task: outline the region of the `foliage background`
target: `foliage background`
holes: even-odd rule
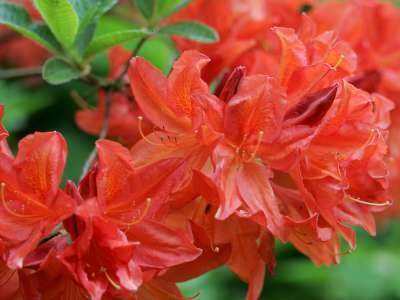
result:
[[[289,245],[276,245],[278,265],[275,274],[267,277],[262,298],[272,300],[278,299],[339,300],[359,299],[368,300],[391,300],[400,299],[400,219],[380,224],[377,238],[372,238],[362,231],[358,233],[358,249],[350,255],[344,256],[339,266],[317,268],[306,258]],[[5,103],[6,111],[4,122],[11,135],[9,140],[14,151],[19,139],[26,135],[35,131],[60,131],[67,140],[69,147],[68,161],[64,178],[78,180],[84,163],[92,149],[95,138],[84,133],[77,128],[74,122],[74,114],[78,108],[69,94],[70,90],[77,90],[94,101],[95,93],[83,85],[76,82],[56,87],[44,84],[39,81],[8,81],[0,80],[0,103]],[[181,284],[183,290],[188,297],[200,292],[198,299],[205,300],[245,299],[246,285],[224,268],[220,268],[195,280]],[[139,54],[147,58],[164,72],[168,73],[172,62],[178,54],[172,43],[167,38],[155,38],[146,43]],[[121,29],[132,29],[133,22],[121,17],[124,12],[117,9],[100,20],[96,35]],[[94,63],[95,73],[105,74],[108,68],[106,56],[99,56]],[[132,42],[126,46],[131,49],[135,46]],[[400,5],[400,0],[395,0],[396,4]]]

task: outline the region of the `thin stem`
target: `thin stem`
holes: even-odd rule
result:
[[[99,135],[99,139],[105,139],[107,136],[109,127],[110,117],[112,98],[113,89],[109,88],[106,93],[105,106],[104,118],[103,125],[101,131]],[[94,148],[90,154],[84,165],[82,173],[81,178],[83,178],[89,170],[94,162],[97,156],[97,150],[95,146]]]
[[[72,90],[70,93],[70,95],[73,100],[79,108],[84,109],[88,109],[90,107],[88,103],[76,90]]]
[[[150,35],[145,35],[147,36],[142,37],[139,41],[132,53],[131,57],[129,58],[127,62],[124,66],[124,68],[120,75],[119,75],[115,81],[117,85],[121,83],[124,77],[128,71],[129,67],[129,63],[132,58],[135,57],[140,50],[144,44],[150,37]]]
[[[25,78],[23,77],[36,76],[41,75],[42,71],[43,70],[39,67],[40,68],[36,67],[34,68],[26,68],[10,69],[0,70],[0,80],[8,79]]]
[[[112,98],[112,94],[115,90],[119,88],[121,83],[129,68],[129,62],[140,50],[143,45],[148,39],[151,36],[143,36],[138,43],[132,53],[131,57],[125,65],[122,73],[117,77],[115,81],[107,86],[107,91],[105,103],[105,109],[103,125],[101,131],[99,135],[99,139],[105,139],[107,136],[109,127],[110,117]],[[97,150],[95,146],[90,154],[84,165],[81,177],[82,178],[84,177],[91,167],[96,159],[97,155]],[[88,74],[87,79],[97,86],[102,86],[95,76],[94,78],[91,74]]]

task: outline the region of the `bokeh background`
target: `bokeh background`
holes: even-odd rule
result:
[[[329,267],[316,267],[306,258],[289,245],[276,244],[276,252],[278,265],[274,275],[266,277],[266,283],[261,299],[273,300],[277,299],[340,300],[360,299],[367,300],[393,300],[400,299],[400,216],[399,219],[386,220],[379,225],[378,237],[372,238],[362,231],[358,232],[358,248],[350,255],[343,255],[341,265]],[[69,155],[64,179],[78,180],[85,160],[93,148],[95,137],[85,134],[75,126],[74,117],[78,107],[70,95],[71,90],[75,90],[95,103],[96,92],[84,84],[75,82],[59,87],[50,86],[44,83],[38,78],[15,80],[0,80],[0,103],[5,104],[6,112],[4,122],[11,135],[9,139],[11,146],[15,151],[19,139],[26,135],[35,131],[60,131],[67,140],[69,147]],[[200,292],[197,299],[212,300],[228,300],[245,299],[246,285],[223,267],[192,281],[180,284],[186,296],[190,297]],[[164,72],[168,73],[172,63],[178,54],[172,43],[168,39],[158,38],[146,43],[139,54],[147,58]],[[132,21],[122,8],[101,19],[98,28],[99,34],[122,29],[132,28]],[[96,74],[106,74],[108,69],[106,55],[97,58],[93,66]],[[135,46],[131,43],[124,46],[131,49]]]

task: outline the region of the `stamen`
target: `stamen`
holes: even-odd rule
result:
[[[261,145],[262,141],[263,138],[265,133],[263,132],[265,131],[259,131],[258,136],[257,143],[255,149],[251,155],[249,160],[247,161],[250,161],[256,158],[258,152]]]
[[[336,65],[331,66],[330,64],[330,67],[326,72],[322,74],[322,76],[318,79],[308,88],[304,94],[306,94],[310,91],[321,81],[332,71],[337,71],[337,69],[343,62],[345,57],[342,53],[339,58],[335,64]]]
[[[6,184],[3,182],[1,182],[0,185],[0,199],[4,208],[9,214],[19,218],[31,218],[29,219],[38,218],[42,218],[46,216],[44,215],[34,215],[20,214],[16,212],[10,207],[9,206],[6,199],[5,198],[5,190]],[[32,203],[37,205],[42,208],[43,207],[45,207],[47,211],[49,209],[42,204],[38,203],[32,199],[28,198],[25,198],[25,200],[27,200]]]
[[[121,288],[121,286],[116,283],[111,277],[108,273],[106,269],[102,267],[101,270],[105,275],[105,276],[109,282],[115,289],[120,290]]]
[[[370,133],[367,141],[365,142],[363,147],[370,146],[368,145],[374,144],[375,139],[382,138],[381,131],[376,128],[371,128],[370,131]]]
[[[334,70],[336,71],[339,66],[343,63],[345,56],[342,54],[341,54],[338,60],[334,66],[333,67]]]
[[[120,225],[129,227],[136,224],[140,223],[145,217],[147,214],[151,204],[152,199],[151,198],[147,198],[146,200],[145,207],[140,216],[134,220],[127,222],[121,221],[117,221]]]
[[[148,143],[155,146],[164,146],[164,144],[162,143],[156,143],[152,141],[147,138],[143,131],[143,127],[142,122],[143,124],[143,117],[141,116],[139,116],[137,117],[138,121],[138,129],[140,134],[143,139],[144,140]]]
[[[340,172],[340,168],[341,167],[337,166],[338,174],[336,174],[328,170],[324,169],[320,169],[320,175],[310,176],[304,176],[304,179],[311,180],[316,180],[324,178],[327,176],[328,176],[338,181],[339,181],[343,180],[341,179],[342,177]],[[309,164],[312,165],[314,164]]]
[[[354,197],[350,195],[347,194],[346,197],[347,199],[355,202],[361,204],[371,206],[375,206],[379,207],[388,206],[392,204],[390,201],[388,201],[381,203],[376,203],[364,201],[358,198],[359,197]]]
[[[169,144],[165,142],[164,143],[164,138],[162,136],[160,137],[161,143],[159,143],[152,141],[144,134],[143,127],[143,119],[142,115],[137,117],[138,121],[138,127],[139,133],[144,141],[146,141],[148,144],[156,146],[161,146],[174,148],[175,147],[178,145],[178,140],[176,136],[170,137],[172,136],[167,135],[167,137]],[[165,127],[163,126],[162,130],[165,131]]]

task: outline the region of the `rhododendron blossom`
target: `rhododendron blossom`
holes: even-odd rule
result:
[[[123,299],[142,300],[187,299],[178,286],[224,265],[248,285],[246,300],[260,299],[266,276],[272,275],[279,262],[275,256],[275,242],[292,245],[318,266],[339,264],[342,256],[355,250],[357,244],[356,227],[363,228],[371,237],[377,234],[376,217],[397,214],[400,176],[399,125],[399,39],[392,34],[400,21],[400,10],[389,4],[373,0],[325,1],[253,0],[133,1],[133,6],[124,1],[86,2],[37,0],[0,3],[0,23],[10,27],[0,27],[0,63],[7,66],[38,67],[48,58],[40,73],[12,68],[0,71],[0,80],[40,75],[52,85],[62,84],[81,109],[74,111],[77,128],[98,137],[77,181],[71,180],[70,171],[64,172],[68,157],[67,142],[57,131],[30,133],[21,139],[14,155],[13,128],[1,123],[11,106],[0,104],[0,299]],[[167,40],[180,51],[166,75],[155,66],[154,60],[142,57],[143,44]],[[136,27],[103,33],[103,16],[115,5],[121,5],[111,16],[136,22]],[[103,60],[109,69],[100,75],[96,59]],[[48,48],[26,50],[32,40]],[[68,161],[79,160],[72,150]],[[134,39],[134,50],[125,49]]]

